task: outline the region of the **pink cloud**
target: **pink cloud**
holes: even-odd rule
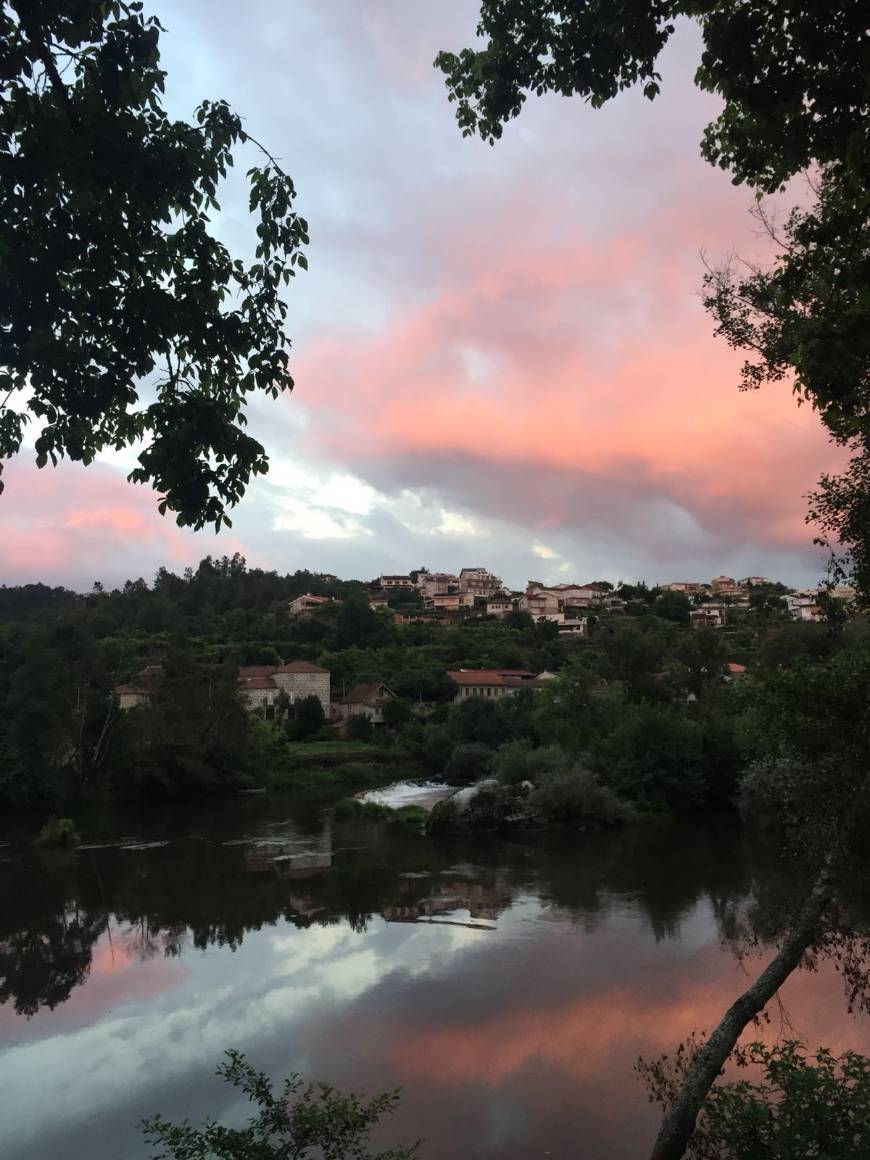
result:
[[[4,473],[5,490],[0,500],[0,584],[42,580],[47,582],[87,584],[107,573],[118,580],[121,567],[130,579],[153,571],[160,562],[178,567],[193,563],[209,551],[215,552],[213,535],[208,542],[157,513],[155,492],[129,484],[120,473],[101,463],[85,467],[70,463],[38,470],[22,457],[6,465]],[[238,537],[221,536],[219,552],[246,551]]]
[[[803,497],[821,471],[836,468],[841,458],[809,408],[797,408],[786,386],[747,395],[738,391],[740,357],[717,339],[696,295],[702,267],[684,237],[700,229],[697,206],[687,219],[672,206],[645,232],[575,238],[570,244],[541,246],[536,237],[517,237],[513,207],[493,220],[485,238],[458,233],[443,256],[451,278],[422,301],[401,308],[375,335],[323,333],[298,362],[299,399],[317,415],[313,438],[319,450],[385,482],[393,473],[395,487],[422,482],[406,476],[406,462],[462,460],[478,478],[500,467],[522,470],[522,488],[533,496],[548,473],[557,472],[588,490],[621,488],[635,476],[645,497],[679,506],[704,529],[791,548],[808,544]],[[548,496],[535,526],[570,525],[580,513],[551,509]],[[516,511],[516,497],[505,490],[502,516]],[[728,228],[716,223],[716,240]]]

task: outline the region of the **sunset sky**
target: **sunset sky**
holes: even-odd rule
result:
[[[514,587],[528,579],[707,579],[715,573],[772,575],[797,583],[817,580],[825,565],[803,520],[805,492],[837,459],[812,412],[797,408],[786,385],[750,395],[737,391],[740,359],[717,338],[700,302],[701,258],[760,251],[748,212],[752,195],[700,160],[697,143],[717,104],[691,86],[699,45],[693,28],[683,27],[663,58],[664,95],[653,104],[630,92],[597,113],[577,100],[532,100],[495,149],[460,135],[433,57],[472,42],[477,7],[473,0],[328,0],[249,0],[242,8],[225,0],[150,0],[167,30],[162,42],[171,112],[189,119],[199,99],[226,97],[293,176],[311,233],[310,268],[289,290],[295,392],[284,399],[257,403],[251,426],[272,456],[272,473],[249,490],[229,532],[191,534],[157,515],[155,494],[124,482],[135,456],[106,455],[94,467],[36,471],[29,451],[7,467],[0,505],[0,582],[47,581],[83,588],[152,574],[161,563],[178,570],[206,555],[242,551],[250,564],[288,572],[303,567],[367,579],[383,571],[488,565]],[[217,229],[238,254],[247,254],[251,235],[243,186],[228,185]]]

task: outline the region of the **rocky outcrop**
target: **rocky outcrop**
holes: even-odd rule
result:
[[[427,820],[426,829],[428,833],[451,833],[492,832],[505,829],[537,829],[545,824],[541,815],[530,807],[528,798],[532,783],[524,783],[519,786],[506,786],[494,779],[486,779],[462,789],[434,805]]]

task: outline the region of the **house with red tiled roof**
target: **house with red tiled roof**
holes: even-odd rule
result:
[[[114,687],[113,694],[117,701],[119,710],[125,711],[149,702],[155,687],[160,681],[163,675],[163,669],[161,665],[148,665],[140,671],[136,680],[128,683],[123,683]]]
[[[116,685],[113,691],[118,703],[118,707],[122,712],[148,702],[149,694],[147,690],[139,685],[129,683]]]
[[[272,716],[283,692],[291,704],[313,694],[320,700],[326,715],[331,714],[330,671],[307,661],[298,660],[274,665],[240,666],[238,676],[240,695],[250,709],[261,711],[267,716]]]
[[[448,676],[459,686],[454,700],[459,702],[471,697],[499,698],[516,693],[518,689],[534,681],[537,674],[524,670],[477,670],[462,669],[448,671]]]

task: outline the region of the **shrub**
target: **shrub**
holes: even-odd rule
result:
[[[444,771],[445,775],[449,780],[466,781],[475,781],[488,776],[493,756],[491,749],[487,746],[476,742],[471,742],[458,745],[454,748]]]
[[[359,742],[371,742],[374,732],[374,727],[369,717],[363,714],[355,714],[348,718],[345,730],[345,735],[348,740]]]
[[[305,1085],[298,1075],[291,1075],[276,1093],[266,1075],[255,1071],[238,1052],[228,1051],[227,1062],[219,1066],[217,1074],[239,1089],[260,1111],[242,1128],[226,1128],[210,1120],[199,1130],[184,1122],[177,1126],[158,1116],[142,1122],[142,1130],[150,1145],[157,1145],[164,1160],[265,1160],[294,1157],[298,1159],[353,1157],[357,1160],[414,1160],[418,1146],[402,1146],[386,1151],[369,1151],[369,1135],[382,1117],[394,1110],[399,1100],[396,1091],[366,1099],[353,1095],[344,1095],[325,1084]]]
[[[47,848],[71,848],[80,844],[80,839],[72,819],[65,817],[51,817],[43,826],[35,841],[35,845]]]
[[[583,823],[608,826],[625,823],[631,818],[631,810],[610,787],[602,785],[593,773],[579,766],[568,769],[558,769],[545,773],[538,788],[530,794],[529,801],[551,823],[574,825]]]
[[[387,701],[384,707],[384,723],[389,727],[393,728],[403,725],[412,720],[413,716],[413,712],[408,702],[397,697],[396,699]]]
[[[769,1046],[758,1041],[736,1049],[733,1058],[739,1067],[751,1069],[752,1077],[714,1084],[705,1100],[687,1154],[697,1160],[794,1160],[798,1157],[823,1157],[827,1160],[849,1160],[870,1155],[870,1058],[849,1051],[838,1057],[824,1046],[811,1053],[798,1041],[788,1040]],[[675,1053],[653,1061],[641,1060],[638,1069],[649,1089],[651,1099],[669,1109],[704,1041],[693,1036],[679,1045]]]
[[[526,741],[514,741],[502,745],[497,751],[492,762],[492,775],[505,785],[517,785],[526,780],[538,784],[547,776],[568,768],[571,760],[560,746],[554,745],[533,749]]]
[[[293,739],[299,741],[314,737],[319,733],[325,723],[325,715],[323,707],[319,698],[312,694],[296,702],[294,708],[294,715],[288,722],[288,734]]]

